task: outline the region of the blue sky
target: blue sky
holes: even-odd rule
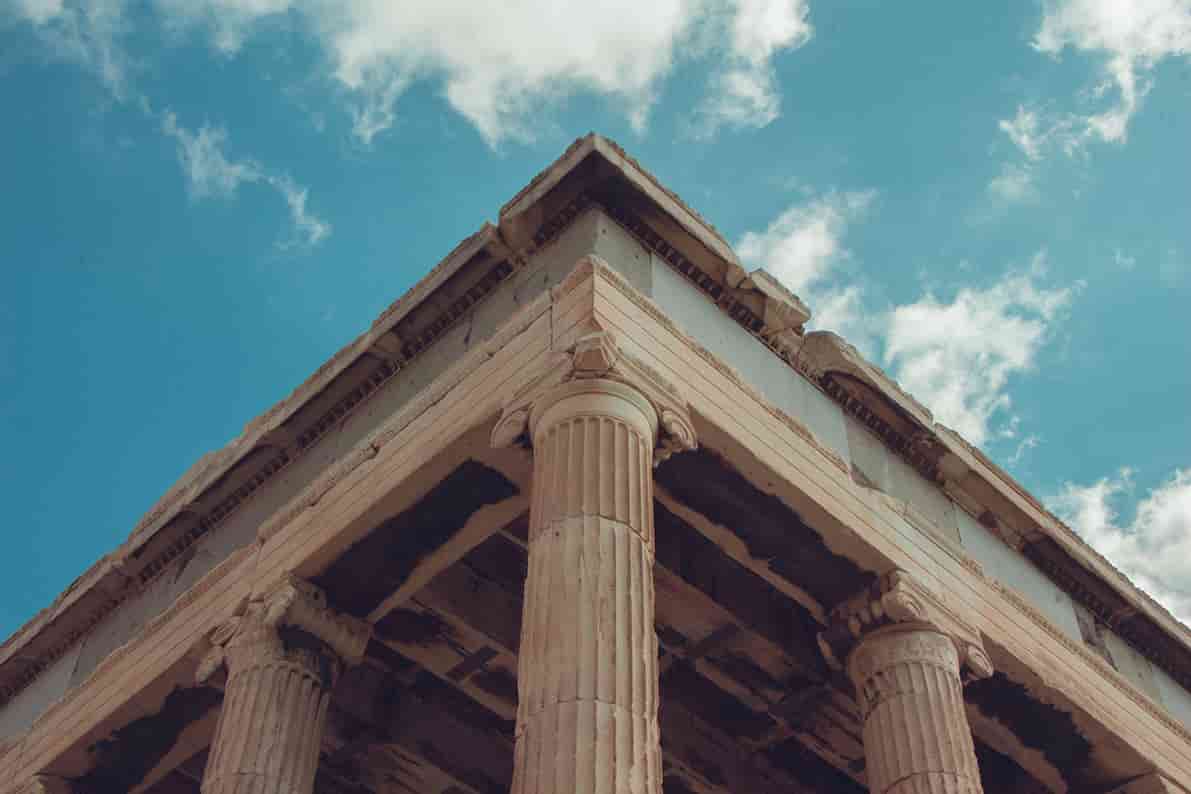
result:
[[[750,266],[766,266],[809,302],[818,327],[841,331],[949,424],[979,445],[1185,621],[1191,619],[1191,318],[1191,1],[1033,0],[1000,4],[712,0],[510,2],[482,17],[464,0],[148,0],[0,0],[0,404],[5,452],[0,473],[6,511],[5,552],[0,561],[0,635],[12,632],[102,554],[120,544],[138,519],[196,458],[223,445],[351,338],[578,136],[592,129],[614,138],[721,230]]]

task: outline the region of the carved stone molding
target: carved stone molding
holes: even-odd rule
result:
[[[933,630],[948,637],[955,647],[958,661],[967,678],[987,678],[993,674],[992,664],[984,649],[980,633],[932,593],[904,571],[894,570],[878,579],[869,589],[837,606],[830,614],[830,626],[817,637],[820,648],[828,664],[836,669],[844,669],[852,652],[864,637],[876,631],[895,626]]]
[[[981,783],[970,726],[967,721],[962,690],[964,669],[969,677],[988,677],[993,671],[977,632],[906,572],[896,570],[880,578],[871,588],[832,610],[830,628],[819,635],[819,644],[829,664],[845,669],[854,687],[861,716],[868,786],[873,794],[940,794],[981,792]]]
[[[537,379],[528,384],[505,408],[492,433],[491,440],[494,447],[504,447],[522,443],[531,445],[537,424],[548,409],[562,398],[584,392],[617,391],[627,400],[640,403],[642,412],[648,416],[655,442],[653,460],[655,467],[675,453],[696,448],[697,441],[688,406],[676,390],[661,374],[621,350],[611,332],[601,331],[582,337]]]
[[[306,633],[321,643],[331,657],[328,661],[336,676],[342,667],[355,665],[362,657],[371,634],[371,625],[361,620],[335,612],[328,607],[325,595],[319,588],[292,575],[285,578],[273,590],[259,598],[243,602],[231,618],[214,629],[209,637],[211,648],[200,662],[196,675],[196,682],[204,683],[218,670],[229,663],[238,652],[246,651],[251,655],[263,652],[255,646],[266,646],[270,649],[282,643],[279,631],[284,627],[291,627]]]

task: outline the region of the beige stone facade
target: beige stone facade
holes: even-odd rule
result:
[[[764,792],[1191,792],[1191,635],[995,467],[835,335],[804,330],[810,311],[765,272],[747,273],[714,230],[607,139],[582,138],[351,344],[231,444],[193,467],[116,549],[0,648],[0,792],[260,793],[621,794]]]

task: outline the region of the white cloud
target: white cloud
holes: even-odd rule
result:
[[[1039,109],[1019,107],[1015,119],[999,121],[999,126],[1029,159],[1036,160],[1055,147],[1069,154],[1082,153],[1090,142],[1125,143],[1129,124],[1151,86],[1150,71],[1163,59],[1191,55],[1191,0],[1056,0],[1048,3],[1032,45],[1039,51],[1058,58],[1067,48],[1103,57],[1103,78],[1091,92],[1092,99],[1100,99],[1115,89],[1115,102],[1097,111],[1081,113],[1045,113]]]
[[[1013,203],[1036,200],[1038,196],[1033,170],[1027,165],[1011,163],[1006,163],[999,174],[990,181],[988,189],[992,195],[1005,202]]]
[[[1115,0],[1062,0],[1049,4],[1033,44],[1040,51],[1056,55],[1067,47],[1085,51],[1109,53],[1115,61],[1109,63],[1109,71],[1119,84],[1121,76],[1117,68],[1148,68],[1165,57],[1191,53],[1191,3],[1186,0],[1132,0],[1126,3]]]
[[[1014,452],[1009,458],[1008,463],[1009,467],[1017,466],[1022,461],[1029,450],[1037,448],[1041,441],[1040,437],[1035,434],[1030,434],[1023,438],[1018,444]]]
[[[702,133],[709,134],[721,126],[762,127],[779,116],[781,100],[772,61],[779,52],[801,46],[811,37],[807,0],[607,0],[599,4],[583,0],[514,0],[501,4],[499,13],[480,14],[471,0],[241,0],[154,0],[151,7],[165,29],[207,31],[216,50],[233,57],[258,28],[284,19],[311,34],[326,55],[327,75],[346,91],[355,136],[366,144],[394,124],[401,95],[417,81],[437,84],[449,105],[471,122],[489,144],[532,139],[542,125],[541,110],[570,96],[586,93],[613,99],[636,128],[643,130],[662,83],[680,58],[713,58],[707,97],[696,112]],[[0,0],[11,5],[65,56],[89,65],[121,97],[128,64],[116,40],[126,27],[124,0]]]
[[[1033,369],[1036,356],[1051,332],[1051,325],[1071,299],[1074,288],[1046,289],[1037,283],[1045,257],[1039,254],[1030,273],[1010,274],[988,288],[964,287],[949,301],[942,301],[930,292],[914,303],[894,307],[886,322],[884,359],[901,385],[930,408],[938,421],[954,429],[976,446],[985,444],[998,418],[1013,428],[1008,384],[1013,376]]]
[[[292,5],[292,0],[155,0],[158,11],[163,18],[176,26],[205,25],[210,29],[214,46],[222,53],[232,55],[239,51],[256,21],[263,18],[288,12]]]
[[[942,300],[929,290],[916,301],[899,305],[878,305],[859,283],[849,283],[846,277],[853,255],[844,242],[850,227],[870,210],[876,192],[832,192],[789,207],[762,231],[745,233],[735,247],[743,263],[750,268],[763,267],[806,301],[812,312],[812,327],[838,332],[870,358],[883,360],[903,387],[930,408],[937,419],[980,447],[990,438],[1013,439],[1020,437],[1008,390],[1013,377],[1032,370],[1041,347],[1052,337],[1054,326],[1083,282],[1067,287],[1044,287],[1045,252],[1037,253],[1026,272],[1011,272],[989,286],[960,288],[950,300]],[[1040,440],[1028,433],[1018,443],[1009,463],[1016,465]]]
[[[611,0],[605,2],[513,0],[501,5],[499,14],[479,14],[471,0],[349,0],[333,4],[318,0],[157,0],[156,7],[161,16],[181,26],[203,25],[210,30],[215,48],[233,54],[262,21],[287,13],[303,20],[328,55],[331,74],[349,93],[355,135],[366,144],[394,123],[401,95],[415,82],[428,80],[440,84],[448,104],[470,121],[490,144],[533,137],[541,123],[537,116],[543,106],[584,91],[616,100],[635,127],[644,128],[660,85],[680,56],[701,50],[693,42],[702,35],[729,43],[720,48],[725,64],[715,72],[707,105],[716,125],[763,126],[778,116],[780,101],[770,61],[777,52],[801,45],[810,36],[806,0]]]
[[[317,244],[331,233],[331,225],[307,211],[307,189],[297,184],[289,175],[270,172],[253,159],[231,160],[223,153],[228,139],[225,129],[205,124],[195,133],[179,125],[175,114],[167,111],[158,117],[147,97],[135,92],[129,84],[129,59],[119,40],[129,31],[124,0],[0,0],[12,7],[18,18],[29,23],[52,57],[72,62],[95,74],[120,103],[130,102],[176,143],[179,160],[187,179],[188,190],[194,198],[231,198],[242,183],[264,183],[276,190],[285,201],[297,235],[284,246]],[[241,8],[243,18],[279,10],[288,0],[204,0],[214,7]],[[163,7],[172,7],[176,0],[158,0]],[[179,0],[176,7],[185,8]]]
[[[710,135],[723,126],[735,128],[765,127],[779,116],[781,100],[771,60],[778,52],[803,46],[811,37],[813,30],[808,20],[809,8],[805,0],[736,0],[736,13],[731,26],[730,47],[727,63],[714,77],[712,90],[700,108],[699,135]]]
[[[1041,157],[1043,144],[1046,136],[1040,132],[1038,113],[1019,105],[1016,116],[1011,120],[1001,120],[998,124],[999,128],[1008,135],[1011,141],[1031,160],[1037,160]]]
[[[1191,469],[1179,469],[1138,503],[1134,516],[1128,523],[1122,522],[1114,503],[1133,488],[1131,469],[1122,469],[1117,475],[1100,479],[1087,487],[1068,482],[1052,501],[1052,508],[1094,548],[1182,621],[1191,624]]]
[[[51,57],[76,64],[95,75],[108,89],[117,100],[123,101],[127,98],[129,62],[118,41],[127,30],[124,14],[124,0],[82,0],[72,3],[61,0],[0,0],[0,7],[8,3],[18,18],[30,23]]]
[[[1124,270],[1134,270],[1137,261],[1136,257],[1125,253],[1122,249],[1118,248],[1114,250],[1114,264]]]
[[[62,14],[64,10],[63,0],[11,0],[11,6],[18,17],[26,19],[36,25],[44,24]]]
[[[824,281],[838,262],[850,255],[841,242],[849,224],[867,210],[875,196],[875,191],[833,192],[787,209],[762,232],[746,232],[737,247],[740,258],[751,267],[764,267],[794,292],[801,293]]]
[[[331,224],[309,213],[306,208],[308,189],[297,184],[287,175],[268,177],[269,183],[282,193],[290,212],[291,219],[299,233],[298,243],[314,246],[331,234]]]
[[[228,160],[223,150],[227,140],[226,130],[205,124],[195,134],[178,125],[175,114],[167,111],[163,116],[162,131],[177,142],[179,161],[187,177],[189,190],[195,198],[219,197],[228,198],[234,196],[240,184],[246,182],[256,182],[264,179],[264,172],[258,164],[250,160],[236,162]]]
[[[848,227],[867,212],[875,197],[875,190],[847,192],[832,192],[790,207],[780,215],[762,232],[746,232],[735,247],[741,259],[749,268],[763,267],[807,302],[813,312],[812,322],[815,327],[839,332],[863,350],[869,348],[869,319],[863,311],[863,292],[858,285],[840,283],[840,265],[852,257],[844,242]]]
[[[330,224],[309,213],[306,206],[308,190],[297,184],[289,175],[272,173],[252,159],[236,160],[229,159],[224,150],[227,143],[226,129],[205,124],[195,133],[178,124],[176,115],[168,111],[162,115],[161,130],[176,141],[179,161],[187,178],[188,191],[195,198],[232,198],[242,184],[264,183],[276,190],[285,201],[297,234],[295,241],[284,243],[285,248],[295,244],[312,246],[324,240],[331,232]]]

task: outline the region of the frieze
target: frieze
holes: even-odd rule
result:
[[[1127,680],[1114,668],[1091,648],[1082,642],[1076,642],[1059,629],[1044,615],[1015,591],[994,579],[988,579],[988,585],[1003,596],[1015,607],[1048,635],[1069,651],[1082,659],[1099,672],[1112,685],[1145,711],[1191,745],[1191,730],[1172,717],[1166,709],[1156,704]]]
[[[711,367],[728,379],[777,420],[809,444],[843,474],[849,474],[849,467],[837,453],[821,444],[806,426],[774,405],[762,395],[737,372],[681,329],[652,301],[634,288],[618,273],[610,267],[604,266],[594,268],[594,273],[620,292],[625,297],[673,335]]]
[[[65,694],[37,717],[29,731],[31,735],[41,723],[51,720],[60,713],[74,711],[75,701],[93,685],[128,656],[143,655],[146,648],[155,644],[155,635],[175,619],[177,615],[196,601],[257,552],[256,546],[248,546],[235,551],[176,599],[173,603],[147,623],[131,642],[126,643],[105,656],[83,681],[67,690]]]

